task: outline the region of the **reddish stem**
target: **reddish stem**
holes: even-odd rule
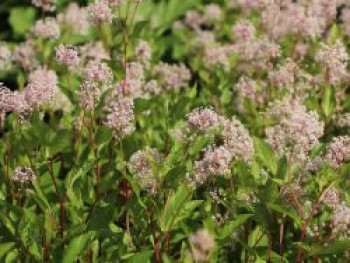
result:
[[[92,248],[88,247],[86,255],[86,262],[89,263],[91,262],[91,249]]]
[[[297,251],[297,261],[298,263],[302,262],[302,248],[301,246],[306,236],[307,227],[308,227],[312,220],[325,194],[331,186],[331,183],[329,186],[325,188],[325,189],[321,194],[317,201],[314,205],[311,210],[311,213],[309,217],[304,223],[302,226],[302,228],[300,238],[300,244]]]
[[[283,221],[280,225],[280,241],[279,245],[280,249],[280,254],[283,258],[283,249],[284,233],[284,225]]]
[[[269,249],[268,254],[269,258],[269,262],[271,262],[272,254],[272,238],[270,230],[267,231],[268,235]]]
[[[47,242],[45,235],[43,237],[43,246],[44,258],[44,262],[46,263],[50,262],[50,248],[48,243]]]
[[[159,263],[161,262],[159,248],[159,241],[158,236],[155,236],[155,241],[154,248],[156,256],[156,262]]]
[[[154,230],[154,204],[152,199],[152,201],[150,215],[151,218],[150,223],[151,232],[152,232],[154,239],[154,251],[156,258],[156,262],[158,263],[162,261],[160,261],[159,244],[159,240]]]
[[[170,231],[168,232],[167,233],[166,239],[167,243],[167,252],[170,257],[171,251],[171,233]]]

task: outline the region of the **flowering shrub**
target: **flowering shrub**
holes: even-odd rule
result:
[[[12,34],[1,34],[0,55],[0,262],[300,262],[348,262],[350,258],[350,125],[349,72],[350,2],[345,0],[247,0],[207,1],[104,0],[90,1],[32,0],[31,4],[11,9],[9,18]]]

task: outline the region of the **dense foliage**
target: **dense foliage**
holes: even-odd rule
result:
[[[0,2],[0,12],[3,16],[0,49],[0,201],[0,262],[318,262],[348,262],[350,258],[350,125],[349,72],[350,2],[346,0],[219,0],[215,1],[187,0],[108,0],[90,1],[34,0],[26,2],[13,0]]]

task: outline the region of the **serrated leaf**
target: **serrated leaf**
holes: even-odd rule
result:
[[[193,213],[196,208],[200,206],[203,202],[203,200],[193,200],[185,203],[180,210],[176,219],[174,222],[174,226],[175,225],[181,221],[185,219],[190,217]]]
[[[268,206],[268,208],[272,210],[280,213],[287,216],[293,220],[298,226],[301,226],[302,224],[302,220],[299,216],[294,210],[274,204],[270,203],[266,206]]]
[[[189,154],[193,156],[194,155],[196,155],[203,150],[204,147],[207,146],[211,139],[205,136],[198,136],[194,141],[189,150]]]
[[[76,262],[77,258],[85,251],[88,245],[91,241],[94,234],[93,232],[89,232],[81,235],[71,240],[67,248],[65,249],[62,263],[72,263]]]
[[[170,230],[174,224],[174,223],[179,215],[181,209],[184,205],[191,195],[192,191],[188,187],[183,185],[178,188],[176,192],[170,195],[164,208],[160,221],[160,226],[162,231],[165,232]]]
[[[43,211],[50,210],[50,205],[48,201],[42,191],[38,183],[39,182],[34,181],[33,184],[33,186],[35,190],[35,192],[34,192],[30,190],[27,191],[28,195],[32,197],[37,203]]]
[[[253,216],[252,214],[240,214],[242,215],[238,215],[234,220],[227,223],[220,229],[218,235],[218,239],[224,239],[232,235],[233,231],[240,226],[244,224],[247,220]]]
[[[9,217],[3,213],[1,211],[0,216],[0,220],[3,224],[9,231],[14,237],[15,234],[15,227],[13,223]]]
[[[278,161],[273,151],[269,146],[267,143],[260,139],[256,138],[254,138],[254,144],[255,152],[257,157],[266,168],[274,175],[276,175],[278,166]]]
[[[127,180],[131,187],[138,200],[140,205],[144,208],[146,208],[146,206],[143,202],[140,196],[140,188],[138,184],[133,180],[133,178],[128,175],[127,176],[126,174],[122,176]]]

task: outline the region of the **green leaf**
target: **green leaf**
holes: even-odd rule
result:
[[[292,209],[280,206],[275,204],[270,203],[266,206],[268,206],[268,208],[272,210],[280,213],[287,216],[293,220],[298,226],[301,226],[302,224],[302,220],[296,212]]]
[[[169,197],[162,213],[161,219],[160,220],[160,224],[161,230],[165,232],[170,230],[174,224],[174,223],[179,215],[181,209],[189,198],[191,196],[192,192],[188,187],[183,185],[179,187],[177,191]]]
[[[0,190],[0,199],[1,201],[5,201],[6,199],[6,197],[4,193]]]
[[[336,41],[341,35],[341,31],[337,24],[335,23],[333,23],[331,29],[330,28],[329,39],[330,41],[328,42],[334,44]]]
[[[129,263],[143,263],[150,262],[150,260],[153,255],[153,250],[148,250],[140,252],[134,254],[129,258],[128,258],[126,262]]]
[[[14,250],[10,251],[7,255],[5,259],[5,263],[13,263],[18,262],[17,260],[19,255],[18,250]]]
[[[132,33],[132,34],[135,38],[141,35],[145,28],[148,26],[149,22],[150,21],[139,21],[137,22],[136,22],[133,28]]]
[[[227,105],[231,103],[232,97],[232,91],[229,89],[224,89],[222,92],[222,93],[220,97],[220,101],[222,105]]]
[[[184,151],[182,147],[177,147],[175,146],[171,148],[170,152],[164,161],[159,173],[161,178],[166,177],[172,169],[177,168],[178,168],[178,164],[179,160],[183,157]]]
[[[0,220],[3,224],[14,237],[15,233],[15,227],[13,223],[10,218],[6,215],[4,214],[6,213],[2,212],[0,214]]]
[[[211,140],[209,137],[205,136],[197,136],[189,150],[189,154],[192,156],[196,155],[202,151],[204,147],[208,145]]]
[[[194,210],[202,204],[203,204],[203,200],[193,200],[184,204],[182,208],[180,210],[177,217],[176,218],[173,225],[175,225],[181,221],[187,218],[191,217],[191,215],[193,215]]]
[[[261,201],[261,203],[266,205],[267,204],[271,202],[273,203],[279,196],[278,186],[279,186],[274,180],[270,179],[267,180],[266,184],[262,190],[263,191],[258,194],[260,195],[259,198]]]
[[[254,138],[254,142],[255,152],[258,159],[273,175],[276,175],[278,166],[278,161],[273,151],[267,144],[267,143],[260,139],[256,138]]]
[[[23,211],[23,215],[18,226],[18,233],[22,243],[27,249],[29,253],[39,261],[41,260],[42,255],[40,251],[40,247],[39,243],[41,240],[39,227],[42,223],[40,219],[35,213],[35,212],[29,209],[24,208]]]
[[[9,252],[10,252],[15,245],[15,243],[13,242],[8,242],[0,244],[0,259],[1,259]]]
[[[110,142],[112,139],[112,130],[110,128],[102,126],[103,127],[100,127],[96,135],[96,144],[100,145],[106,143]]]
[[[140,196],[140,190],[141,192],[139,185],[134,181],[132,177],[126,174],[122,176],[127,180],[131,187],[133,191],[136,196],[139,203],[143,208],[146,208],[146,206],[143,202]]]
[[[197,93],[197,84],[195,84],[194,87],[192,87],[188,90],[187,95],[189,98],[194,99],[196,97]]]
[[[44,225],[45,233],[47,241],[51,240],[55,235],[56,234],[57,224],[58,224],[55,217],[52,213],[51,211],[45,211]]]
[[[89,188],[89,181],[88,183],[89,178],[90,177],[86,176],[90,169],[92,169],[93,165],[93,161],[89,161],[84,164],[76,171],[69,174],[66,179],[67,195],[74,206],[79,207],[83,207],[84,205],[84,197],[89,200],[91,194],[88,188]]]
[[[267,261],[272,260],[269,262],[276,263],[284,263],[282,262],[288,263],[288,260],[283,257],[275,252],[268,249],[268,247],[258,247],[257,250],[257,252],[260,258]]]
[[[71,135],[69,131],[67,130],[61,130],[51,134],[49,141],[50,151],[50,155],[53,156],[58,153],[67,151],[71,146]]]
[[[10,13],[9,22],[13,30],[16,34],[23,35],[29,31],[32,27],[34,23],[36,13],[35,8],[29,7],[24,8],[22,7],[17,7],[12,9],[11,9]]]
[[[334,111],[336,105],[335,88],[332,86],[326,86],[324,89],[324,93],[322,99],[322,109],[323,113],[327,120],[329,119]]]
[[[95,207],[92,213],[91,214],[89,222],[89,229],[94,230],[101,230],[106,229],[106,225],[107,227],[116,217],[116,207],[114,204],[110,204],[105,202],[99,202]]]
[[[43,211],[50,210],[50,205],[48,201],[42,191],[37,181],[34,181],[33,184],[35,191],[35,192],[28,190],[27,192],[37,203]]]
[[[159,33],[160,34],[166,30],[167,28],[171,26],[171,24],[181,16],[186,13],[186,11],[192,8],[198,4],[200,2],[197,0],[186,1],[180,0],[171,0],[169,1],[163,1],[158,3],[155,10],[153,10],[152,17],[151,16],[153,28],[154,27],[161,27],[161,29]]]
[[[254,215],[251,214],[240,214],[242,215],[238,215],[235,220],[229,222],[222,227],[219,231],[218,235],[218,239],[224,239],[232,235],[233,231],[237,228],[243,224],[250,218]]]
[[[279,179],[283,180],[287,179],[288,171],[288,162],[286,157],[285,156],[281,158],[278,163],[278,167],[277,176]]]
[[[70,241],[70,242],[67,248],[66,248],[64,252],[63,263],[72,263],[76,262],[77,258],[85,251],[88,245],[91,241],[94,235],[94,232],[88,232],[77,237]]]
[[[314,255],[318,255],[335,254],[343,252],[346,250],[348,250],[350,247],[350,240],[345,240],[343,241],[335,241],[332,243],[326,246],[313,246],[311,249],[311,254]]]

